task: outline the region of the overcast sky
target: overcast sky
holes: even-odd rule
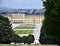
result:
[[[4,7],[11,8],[17,8],[22,9],[20,8],[25,9],[42,9],[43,8],[43,4],[41,0],[0,0],[0,7]]]

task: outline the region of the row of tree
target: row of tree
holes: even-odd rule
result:
[[[0,15],[0,43],[3,44],[1,43],[5,44],[4,43],[8,44],[12,42],[19,43],[27,43],[29,44],[33,43],[34,39],[34,36],[32,35],[21,37],[15,34],[12,29],[11,25],[12,25],[8,18],[5,17]]]
[[[45,8],[45,14],[44,17],[45,17],[44,21],[43,21],[42,29],[41,29],[41,37],[40,37],[40,40],[42,40],[41,43],[42,41],[45,41],[45,43],[49,43],[49,41],[52,39],[52,41],[54,40],[55,42],[57,42],[58,44],[60,44],[60,0],[45,0],[45,1],[43,1],[43,3]],[[43,40],[42,39],[43,39]],[[46,40],[46,41],[45,40]],[[52,42],[51,43],[52,43]],[[60,45],[59,46],[60,46]]]
[[[34,42],[34,36],[32,35],[25,36],[21,37],[17,35],[13,36],[15,37],[12,41],[14,40],[15,43],[23,43],[26,44],[24,43],[30,44]]]
[[[11,24],[8,18],[5,17],[0,15],[0,43],[5,43],[11,41],[14,35],[14,33],[12,29]]]

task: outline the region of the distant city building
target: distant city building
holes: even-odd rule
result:
[[[39,24],[43,21],[44,17],[44,15],[36,14],[13,14],[7,15],[9,14],[5,15],[1,14],[6,17],[13,23],[24,23],[35,24],[33,23],[38,24]]]
[[[0,9],[0,13],[4,16],[8,18],[12,23],[27,23],[31,24],[35,23],[38,24],[42,22],[44,18],[44,10],[38,9],[6,9],[8,10],[4,9],[6,10]]]

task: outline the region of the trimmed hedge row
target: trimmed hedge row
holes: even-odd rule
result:
[[[25,45],[25,43],[29,44],[33,43],[34,39],[34,36],[32,35],[25,36],[21,37],[17,35],[15,35],[12,41],[12,42],[19,43],[24,43]]]

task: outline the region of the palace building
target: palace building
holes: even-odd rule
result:
[[[34,23],[39,24],[43,21],[44,17],[44,11],[40,9],[16,9],[18,10],[14,9],[10,9],[9,11],[9,9],[5,11],[3,10],[1,10],[1,13],[4,13],[2,15],[6,17],[13,23],[26,23],[33,24]]]
[[[35,24],[33,23],[37,24],[41,23],[43,21],[44,17],[44,15],[36,14],[23,14],[19,13],[21,14],[17,13],[19,14],[8,14],[10,15],[6,14],[8,15],[2,15],[8,18],[12,23],[24,23]]]

